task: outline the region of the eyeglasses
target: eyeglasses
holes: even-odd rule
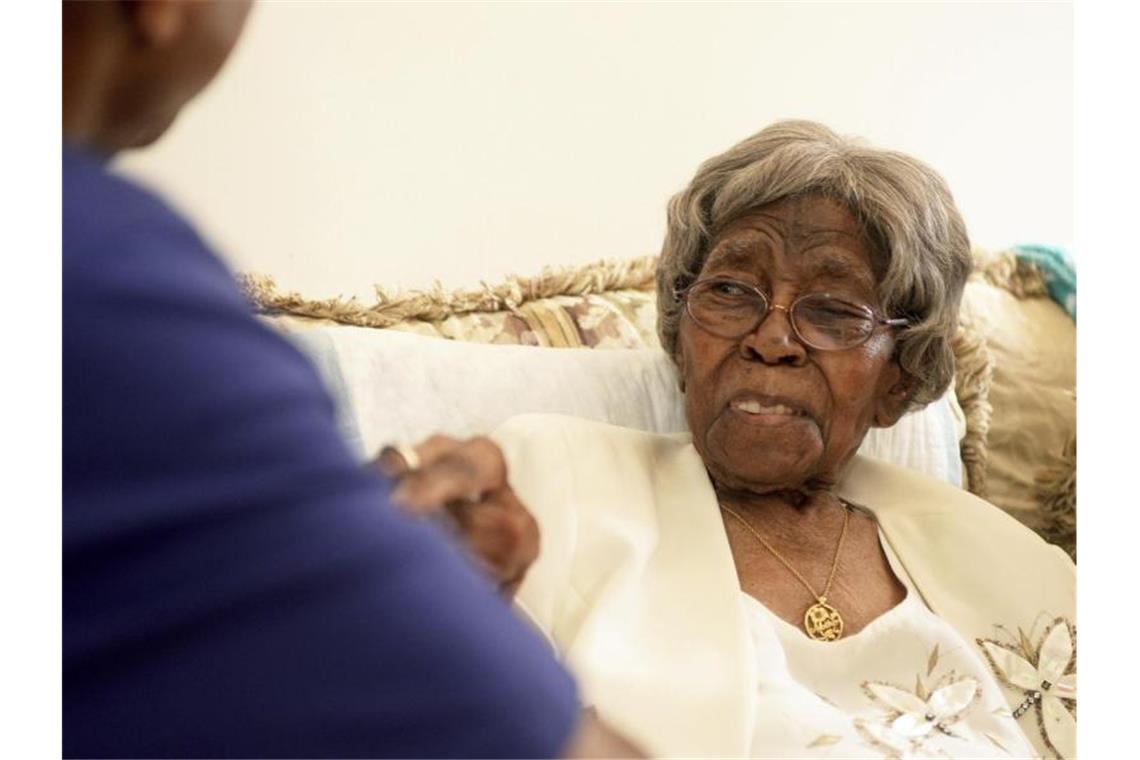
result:
[[[817,350],[834,351],[854,348],[866,342],[878,327],[906,327],[910,321],[904,318],[889,319],[865,304],[852,303],[825,293],[809,293],[799,297],[788,307],[773,305],[763,292],[751,284],[727,278],[712,278],[697,281],[678,294],[685,302],[688,314],[699,326],[719,337],[734,339],[742,337],[757,329],[772,308],[786,311],[793,330],[801,342]]]

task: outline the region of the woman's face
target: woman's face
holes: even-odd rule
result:
[[[814,488],[834,484],[871,425],[892,425],[906,409],[907,380],[894,359],[894,337],[890,329],[880,328],[861,346],[841,351],[820,351],[800,343],[785,311],[771,308],[760,326],[740,339],[725,339],[707,332],[684,314],[679,332],[678,361],[685,390],[687,415],[695,446],[720,487],[757,493]],[[880,310],[870,247],[852,214],[841,204],[817,196],[782,201],[759,208],[730,224],[715,240],[699,278],[726,276],[759,286],[773,305],[787,307],[804,293],[827,293]]]

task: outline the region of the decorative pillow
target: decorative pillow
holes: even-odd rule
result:
[[[243,284],[258,310],[283,330],[291,332],[321,325],[338,324],[399,330],[471,342],[574,348],[659,348],[656,332],[656,305],[653,290],[656,257],[645,257],[624,262],[602,262],[582,267],[546,271],[534,278],[509,277],[500,285],[484,285],[481,289],[446,292],[437,284],[431,291],[394,294],[377,287],[377,303],[365,306],[356,299],[310,300],[298,293],[279,293],[271,277],[242,275]]]
[[[1076,409],[1075,386],[1075,322],[1049,297],[1042,280],[1023,268],[1018,269],[1007,254],[982,259],[964,294],[961,316],[963,326],[984,337],[986,349],[992,358],[992,379],[987,400],[991,408],[986,444],[989,452],[982,495],[1052,541],[1075,553],[1075,435]]]
[[[418,441],[437,431],[459,437],[488,433],[511,416],[527,412],[558,412],[666,434],[687,430],[674,364],[659,348],[606,351],[481,344],[440,340],[398,331],[341,326],[314,328],[292,336],[319,367],[337,402],[344,434],[363,458],[373,455],[382,444]],[[960,431],[952,392],[924,410],[907,415],[892,429],[870,431],[861,451],[961,486],[961,464],[957,454]]]

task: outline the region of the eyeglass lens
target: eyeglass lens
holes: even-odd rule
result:
[[[827,350],[850,348],[863,343],[874,330],[875,322],[869,311],[861,307],[824,294],[812,294],[796,300],[789,314],[794,328],[804,342],[816,348]],[[708,281],[694,285],[687,296],[690,314],[702,326],[721,337],[736,338],[755,330],[769,311],[768,301],[762,294],[740,284],[724,281]]]

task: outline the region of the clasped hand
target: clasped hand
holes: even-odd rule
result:
[[[375,463],[382,473],[398,481],[390,497],[397,506],[414,515],[436,516],[451,524],[462,538],[476,561],[498,585],[504,595],[512,598],[539,552],[539,529],[536,521],[511,488],[507,479],[507,465],[500,448],[489,438],[479,437],[463,440],[437,434],[412,448],[413,452],[406,456],[396,447],[384,447]]]

